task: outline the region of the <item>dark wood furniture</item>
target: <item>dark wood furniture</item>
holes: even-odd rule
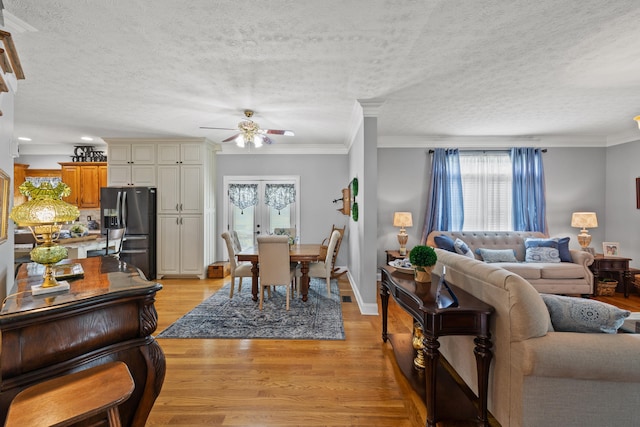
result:
[[[407,251],[407,255],[404,256],[400,255],[399,250],[386,250],[386,261],[388,266],[388,263],[397,259],[404,259],[409,257],[409,255],[410,251]]]
[[[163,351],[151,335],[157,327],[157,313],[154,306],[156,292],[162,288],[161,284],[145,280],[137,268],[112,257],[96,257],[71,261],[83,265],[84,277],[67,279],[71,290],[37,296],[33,296],[30,291],[31,286],[42,282],[41,271],[43,267],[33,263],[23,264],[18,271],[15,285],[0,311],[1,350],[0,357],[0,425],[4,423],[8,408],[14,397],[25,388],[50,379],[114,361],[123,361],[129,369],[136,386],[130,398],[118,407],[123,426],[143,426],[161,389],[165,373],[165,359]],[[91,425],[102,418],[98,415],[80,424]]]
[[[384,342],[390,340],[398,365],[413,387],[426,401],[427,417],[426,426],[435,427],[438,420],[474,417],[479,424],[485,426],[489,425],[487,405],[489,369],[492,356],[489,324],[494,308],[457,287],[451,286],[459,301],[459,307],[439,309],[436,302],[437,275],[432,283],[416,283],[410,274],[400,273],[392,267],[385,266],[380,268],[382,280],[380,290],[382,306],[382,338]],[[439,364],[440,358],[438,337],[448,335],[476,335],[474,353],[477,365],[478,390],[477,411],[471,402],[465,406],[463,402],[468,401],[459,388],[450,386],[451,380],[445,377]],[[389,295],[391,295],[398,305],[415,319],[423,329],[423,350],[425,362],[424,373],[413,366],[414,352],[411,334],[387,334],[387,320]],[[457,389],[463,396],[459,399],[455,394]]]
[[[602,254],[596,254],[593,263],[590,267],[594,275],[594,294],[596,291],[596,285],[598,278],[613,278],[617,279],[619,284],[622,288],[625,298],[629,298],[629,290],[633,279],[629,264],[632,259],[623,257],[605,256]]]
[[[307,302],[309,283],[310,279],[308,275],[310,262],[317,261],[320,253],[320,244],[299,244],[290,246],[290,262],[299,262],[301,266],[300,291],[302,295],[302,300]],[[258,260],[258,246],[243,250],[237,254],[238,261],[249,261],[253,264],[252,271],[252,297],[254,301],[258,301],[258,279],[259,275]]]
[[[121,427],[118,405],[129,398],[134,389],[133,380],[127,367],[123,362],[111,362],[75,373],[55,378],[39,383],[20,392],[12,402],[8,412],[5,427],[46,426],[70,425],[101,413],[107,413],[110,427]],[[33,405],[37,401],[37,410]]]

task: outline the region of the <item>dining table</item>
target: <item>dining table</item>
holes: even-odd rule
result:
[[[309,263],[319,260],[321,244],[296,244],[290,246],[289,256],[292,263],[301,263],[300,292],[302,296],[302,300],[306,302],[308,298],[308,293],[310,278],[308,274],[309,270]],[[252,297],[254,301],[258,300],[259,257],[258,251],[258,247],[254,246],[243,250],[237,253],[237,259],[239,262],[244,261],[248,261],[252,263]]]

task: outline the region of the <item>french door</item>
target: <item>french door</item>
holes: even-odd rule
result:
[[[225,176],[223,182],[225,193],[225,221],[228,230],[235,230],[238,235],[242,248],[257,246],[257,236],[261,234],[273,234],[275,228],[295,228],[297,236],[300,236],[299,226],[299,205],[300,201],[299,184],[299,177],[251,177]]]

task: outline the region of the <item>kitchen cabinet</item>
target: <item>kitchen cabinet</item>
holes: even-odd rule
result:
[[[195,275],[204,279],[204,271],[202,262],[204,249],[202,215],[177,215],[159,215],[158,220],[158,273],[162,275]]]
[[[154,182],[153,186],[157,187],[158,237],[158,248],[157,277],[172,276],[191,276],[206,277],[208,265],[215,261],[215,245],[218,237],[215,232],[215,153],[217,146],[203,138],[173,138],[157,139],[105,138],[108,145],[109,185],[130,185],[126,183],[116,184],[113,172],[132,164],[141,166],[133,157],[133,153],[141,146],[147,160],[151,159],[149,146],[153,147],[153,165],[143,164],[154,168]]]
[[[64,162],[59,163],[62,168],[61,173],[62,181],[71,188],[71,195],[62,199],[76,206],[81,209],[94,209],[100,207],[100,187],[104,186],[104,175],[107,164],[103,162]]]
[[[115,141],[115,140],[104,138],[108,145],[108,186],[156,186],[156,163],[155,152],[156,145],[151,143],[136,143]]]
[[[14,192],[13,205],[17,206],[27,201],[27,197],[21,194],[19,188],[21,184],[25,182],[26,172],[29,166],[28,164],[22,164],[14,163]]]

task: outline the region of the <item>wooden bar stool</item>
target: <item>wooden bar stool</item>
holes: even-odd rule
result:
[[[106,411],[108,415],[109,425],[113,427],[120,427],[121,423],[117,406],[128,399],[134,389],[134,382],[126,365],[122,362],[112,362],[82,371],[66,375],[39,383],[27,388],[16,395],[10,405],[4,427],[49,426],[67,426]]]

